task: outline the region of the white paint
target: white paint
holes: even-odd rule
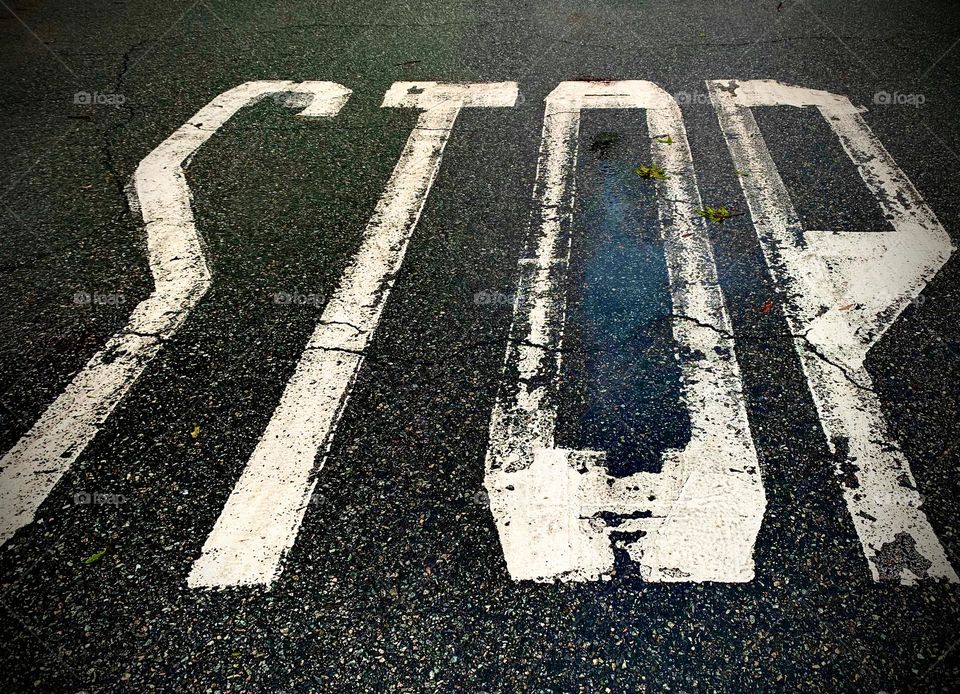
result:
[[[243,585],[270,585],[280,572],[282,558],[295,540],[318,475],[371,338],[374,333],[422,209],[441,163],[442,153],[461,107],[511,107],[517,99],[516,83],[445,84],[433,82],[397,82],[386,93],[382,107],[408,107],[422,110],[364,233],[360,249],[345,272],[303,354],[273,416],[234,489],[189,576],[188,584],[193,587],[221,587]]]
[[[563,82],[547,97],[534,200],[535,209],[527,258],[521,260],[513,327],[505,361],[505,379],[492,415],[485,481],[509,571],[514,580],[595,580],[609,576],[615,565],[610,531],[645,531],[647,535],[622,545],[648,581],[750,581],[753,576],[753,549],[765,508],[764,490],[747,418],[738,364],[704,220],[695,213],[702,207],[680,108],[666,92],[647,81]],[[681,357],[684,400],[691,418],[692,437],[686,448],[665,453],[661,474],[641,473],[621,478],[610,477],[604,468],[604,452],[567,450],[554,447],[566,297],[580,111],[589,108],[645,108],[650,135],[670,134],[673,144],[651,140],[652,158],[672,176],[656,183],[673,307],[672,330],[681,355],[702,354],[702,358]],[[650,517],[631,517],[612,529],[597,516],[602,512],[625,514],[648,513]]]
[[[87,445],[162,346],[177,331],[210,285],[210,275],[191,209],[191,196],[183,171],[194,154],[235,112],[271,94],[303,94],[311,99],[298,115],[305,117],[334,116],[348,99],[350,91],[332,82],[255,81],[244,83],[219,95],[141,161],[132,180],[131,205],[141,210],[146,232],[150,268],[154,282],[154,291],[134,309],[126,326],[113,336],[89,361],[45,412],[0,461],[0,544],[4,543],[21,527],[32,521],[39,506]]]
[[[766,80],[706,82],[736,167],[747,174],[740,179],[765,257],[778,283],[785,312],[831,453],[839,457],[837,468],[843,479],[854,469],[858,487],[843,486],[844,495],[874,579],[912,583],[923,576],[891,560],[898,548],[911,544],[930,565],[925,576],[957,582],[957,577],[923,511],[910,466],[889,430],[864,362],[870,349],[949,258],[953,249],[950,238],[909,180],[863,120],[860,111],[846,97]],[[833,129],[894,230],[850,233],[804,230],[752,114],[751,106],[816,107]],[[844,457],[841,442],[846,442],[848,451]]]

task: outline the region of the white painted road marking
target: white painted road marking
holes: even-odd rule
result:
[[[646,535],[623,545],[648,581],[750,581],[754,574],[753,549],[765,509],[765,495],[745,409],[739,368],[704,220],[696,214],[701,202],[680,108],[671,96],[650,81],[562,82],[546,99],[528,258],[521,260],[513,327],[505,361],[505,377],[491,420],[485,482],[509,571],[513,579],[588,581],[609,576],[615,566],[610,530],[598,516],[605,511],[625,516],[616,531],[645,531]],[[682,356],[683,396],[691,418],[692,439],[684,449],[666,452],[661,474],[641,473],[615,479],[605,472],[603,452],[558,449],[554,445],[561,367],[561,350],[566,308],[566,279],[569,256],[580,111],[587,108],[646,109],[653,158],[671,177],[657,183],[659,207],[673,305],[672,330]],[[669,133],[672,145],[655,137]]]
[[[911,583],[926,577],[959,580],[923,511],[909,463],[890,433],[864,362],[871,348],[950,257],[953,247],[950,238],[925,202],[846,97],[766,80],[719,80],[706,82],[736,168],[749,173],[740,179],[763,251],[780,289],[786,316],[832,453],[839,458],[837,468],[844,478],[856,481],[843,484],[843,493],[874,579]],[[832,128],[893,227],[893,231],[854,233],[804,230],[750,109],[756,106],[816,107]]]
[[[46,411],[0,462],[0,544],[5,542],[20,528],[33,520],[36,510],[94,436],[121,399],[160,349],[163,342],[173,336],[210,285],[210,275],[192,214],[190,192],[183,172],[193,154],[237,111],[271,94],[293,93],[308,95],[313,99],[298,115],[306,117],[334,116],[348,99],[350,90],[331,82],[256,81],[245,83],[219,95],[141,161],[133,178],[131,204],[140,208],[145,225],[150,267],[155,287],[149,297],[137,305],[124,328],[114,335],[90,360]]]
[[[485,480],[510,573],[516,580],[597,580],[613,570],[613,545],[604,514],[619,515],[616,531],[646,533],[620,544],[648,581],[749,581],[753,576],[753,548],[765,507],[763,485],[747,419],[733,340],[703,219],[695,214],[701,203],[680,109],[670,96],[649,81],[561,82],[546,102],[528,259],[523,259],[503,383],[492,417]],[[949,258],[954,246],[931,211],[846,97],[764,80],[706,82],[737,168],[763,250],[782,294],[785,311],[829,446],[845,483],[843,492],[874,579],[911,584],[924,577],[959,581],[924,513],[908,462],[890,434],[864,361],[871,348]],[[653,137],[652,158],[672,175],[656,184],[673,307],[671,326],[682,360],[683,394],[691,419],[692,437],[685,449],[665,452],[662,473],[613,478],[605,472],[605,453],[554,447],[580,110],[645,108],[651,134],[671,134],[672,143]],[[190,586],[271,585],[297,533],[330,443],[442,159],[444,147],[461,107],[512,107],[517,97],[517,84],[402,83],[393,84],[382,105],[423,110],[364,234],[359,252],[347,269],[256,448],[189,576]],[[140,162],[132,181],[131,202],[142,210],[155,289],[0,462],[0,545],[26,524],[165,342],[175,334],[211,283],[194,220],[184,170],[194,153],[240,109],[270,94],[301,94],[311,99],[299,116],[335,116],[351,93],[333,82],[258,81],[245,83],[218,96]],[[893,231],[861,233],[804,230],[749,109],[776,104],[819,109],[893,225]]]
[[[187,579],[191,587],[221,587],[243,585],[270,585],[280,572],[283,556],[293,544],[344,407],[385,304],[441,162],[442,154],[461,107],[512,107],[518,94],[516,83],[447,84],[432,82],[397,82],[386,93],[382,106],[416,108],[422,111],[364,233],[360,249],[343,276],[303,354],[277,408],[216,523]]]

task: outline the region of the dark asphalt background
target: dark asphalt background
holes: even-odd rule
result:
[[[744,691],[954,691],[960,678],[960,586],[883,586],[870,580],[780,308],[759,310],[775,294],[747,215],[711,228],[721,280],[732,322],[769,503],[756,551],[757,579],[747,585],[646,585],[626,571],[607,584],[518,585],[508,578],[494,525],[481,493],[487,430],[511,317],[509,305],[475,303],[479,290],[511,293],[525,239],[545,95],[560,81],[579,78],[648,79],[689,99],[683,110],[704,203],[746,207],[703,80],[769,78],[844,94],[870,109],[864,117],[956,240],[960,241],[959,7],[955,2],[691,1],[526,2],[55,2],[4,0],[0,6],[0,298],[0,449],[10,447],[152,288],[139,223],[122,191],[141,158],[220,92],[253,79],[335,80],[355,92],[339,117],[304,123],[270,100],[237,114],[195,157],[188,174],[214,277],[213,286],[176,338],[159,355],[40,510],[39,519],[0,550],[2,691]],[[273,591],[188,591],[184,579],[268,420],[323,305],[277,305],[274,292],[329,297],[356,244],[417,114],[378,106],[393,80],[517,81],[524,100],[514,109],[463,110],[296,544]],[[650,187],[630,172],[645,160],[643,113],[585,113],[578,173],[579,204],[561,442],[614,449],[616,470],[639,469],[688,435],[666,318],[669,303]],[[911,462],[931,521],[955,566],[960,566],[960,388],[960,260],[956,255],[874,350],[868,362],[893,429]],[[808,228],[884,228],[879,211],[831,131],[816,112],[759,108],[757,121]],[[75,105],[77,91],[122,94],[123,107]],[[119,508],[73,504],[77,491],[122,494]],[[880,91],[924,95],[923,106],[872,104]],[[123,294],[116,306],[74,304],[80,291]]]

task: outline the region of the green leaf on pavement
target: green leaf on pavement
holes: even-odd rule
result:
[[[656,164],[648,165],[640,165],[635,169],[635,173],[642,178],[646,179],[665,180],[670,178],[662,168]]]
[[[102,558],[106,552],[106,549],[103,549],[84,559],[83,564],[88,565],[93,564]]]
[[[712,222],[721,224],[728,219],[734,216],[734,213],[726,207],[714,207],[709,206],[697,211],[697,214]]]

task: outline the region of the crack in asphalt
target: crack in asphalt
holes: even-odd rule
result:
[[[120,212],[114,221],[118,222],[127,216],[134,225],[138,225],[137,215],[134,214],[126,188],[126,179],[120,175],[114,149],[115,144],[110,140],[121,133],[132,120],[134,116],[134,111],[132,107],[126,105],[126,100],[117,107],[126,115],[126,119],[104,128],[102,132],[102,146],[103,164],[119,198],[121,207]],[[138,42],[123,52],[114,82],[111,88],[111,94],[122,94],[123,86],[127,74],[131,67],[132,54],[147,43],[145,39]]]
[[[317,325],[344,325],[349,327],[353,329],[358,333],[366,333],[367,331],[362,329],[356,325],[347,321],[337,321],[319,320]]]
[[[851,375],[849,370],[846,366],[831,359],[820,351],[818,347],[804,334],[792,334],[790,335],[795,339],[801,340],[806,346],[807,350],[813,354],[823,362],[832,366],[839,370],[843,375],[846,380],[859,389],[876,394],[875,388],[866,386],[860,383]]]
[[[724,329],[720,328],[716,326],[699,320],[693,317],[682,314],[671,313],[666,317],[673,319],[678,319],[691,322],[700,327],[704,327],[713,331],[727,339],[733,341],[736,339],[733,333]]]

